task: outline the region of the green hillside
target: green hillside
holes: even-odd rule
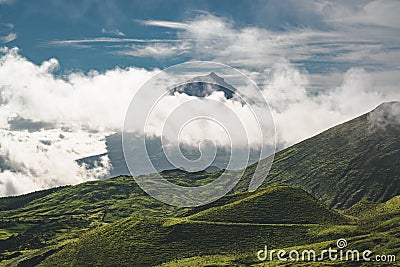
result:
[[[279,184],[285,184],[301,187],[331,207],[342,209],[347,208],[362,200],[377,202],[384,202],[400,194],[400,124],[391,123],[392,118],[390,113],[391,109],[400,108],[400,102],[391,102],[382,104],[374,110],[350,121],[334,127],[284,150],[276,154],[272,167],[263,186]],[[238,186],[242,190],[246,190],[251,175]],[[251,174],[254,170],[256,163],[247,169],[247,173]]]
[[[211,208],[190,216],[190,220],[195,220],[219,222],[250,223],[277,223],[281,224],[290,223],[307,224],[330,223],[338,223],[347,221],[336,212],[329,210],[325,207],[313,197],[300,188],[294,188],[287,186],[275,186],[260,190],[247,197],[225,205]]]
[[[375,205],[374,211],[368,213],[363,209],[356,211],[352,209],[345,211],[352,219],[319,205],[306,205],[317,201],[301,190],[285,186],[279,186],[266,189],[226,206],[236,206],[235,214],[225,219],[224,206],[217,209],[223,214],[219,217],[215,207],[184,218],[163,218],[147,217],[126,219],[97,229],[86,234],[74,242],[68,244],[42,262],[41,266],[89,266],[93,265],[106,266],[151,266],[159,264],[166,266],[221,266],[280,265],[279,261],[261,263],[256,257],[256,252],[266,244],[272,249],[313,249],[319,252],[329,246],[335,247],[336,239],[345,238],[349,243],[349,248],[362,250],[369,249],[376,253],[400,256],[400,241],[397,237],[400,233],[400,203],[398,197],[381,204]],[[290,206],[293,202],[286,196],[290,193],[306,206],[297,206],[311,210],[310,215],[314,217],[330,215],[320,222],[306,223],[299,223],[296,213],[292,214],[293,221],[284,223],[274,222],[269,223],[255,222],[230,222],[230,218],[239,217],[238,221],[244,218],[242,213],[253,200],[263,196],[269,200],[273,194],[282,207]],[[340,266],[355,265],[341,262]],[[280,218],[282,213],[275,214],[276,219]],[[251,216],[257,221],[261,217]],[[310,262],[305,262],[303,266],[309,266]],[[292,208],[286,213],[291,215]],[[314,263],[316,267],[321,263]],[[252,213],[256,213],[254,208]]]
[[[46,190],[16,197],[0,198],[0,205],[3,209],[0,213],[0,258],[8,258],[12,252],[32,250],[53,246],[80,236],[87,230],[131,216],[144,216],[172,217],[185,213],[186,209],[170,206],[160,202],[150,197],[137,185],[132,177],[119,177],[111,179],[84,183],[78,185]],[[205,172],[189,173],[177,170],[163,173],[165,177],[177,184],[189,186],[205,184],[215,177]],[[186,177],[190,175],[190,180]]]
[[[396,255],[396,262],[339,262],[335,261],[313,262],[295,262],[296,266],[398,266],[398,262],[400,258],[400,198],[398,196],[384,203],[378,204],[370,202],[363,202],[345,211],[346,214],[356,215],[357,223],[351,225],[329,226],[324,225],[310,229],[311,236],[314,236],[309,244],[303,245],[299,243],[294,246],[279,246],[287,251],[294,249],[301,250],[312,249],[319,253],[330,246],[335,248],[337,239],[340,238],[345,238],[348,244],[347,248],[352,250],[356,249],[360,251],[367,249],[373,252],[371,259],[376,255]],[[199,255],[171,261],[161,264],[162,267],[210,266],[291,266],[292,262],[283,262],[278,260],[261,262],[256,259],[256,250],[239,253],[216,253],[204,256]],[[325,241],[320,242],[321,238]],[[262,249],[261,245],[258,249]],[[268,245],[270,245],[269,238]]]
[[[70,264],[74,266],[150,266],[175,259],[200,255],[205,255],[217,253],[238,253],[256,249],[256,243],[262,243],[268,236],[273,244],[279,244],[292,245],[296,243],[306,243],[309,237],[307,227],[295,225],[280,226],[268,225],[250,225],[203,222],[182,221],[171,219],[148,218],[140,220],[131,219],[99,229],[86,235],[74,243],[68,244],[59,252],[53,255],[43,262],[42,266],[64,266]],[[302,241],[297,237],[303,236]]]
[[[77,241],[67,245],[59,252],[48,258],[42,265],[55,266],[62,266],[69,263],[78,266],[89,266],[93,263],[101,266],[114,264],[120,266],[148,266],[183,257],[212,254],[219,251],[223,254],[232,253],[236,254],[256,250],[258,245],[263,243],[267,238],[270,245],[275,246],[286,246],[306,244],[315,238],[309,232],[324,224],[346,223],[347,219],[321,205],[311,196],[300,189],[283,186],[266,189],[233,203],[219,208],[222,217],[215,216],[215,207],[188,217],[165,219],[150,217],[128,219],[97,229],[81,238]],[[268,210],[273,204],[280,203],[279,207],[292,207],[294,197],[299,204],[286,212],[292,216],[282,216],[282,211],[276,211],[273,215],[269,214]],[[271,206],[265,205],[260,200],[273,200]],[[249,207],[249,203],[255,207],[246,214],[242,213]],[[223,218],[231,211],[235,212],[231,217]],[[253,215],[260,208],[258,217]],[[236,207],[231,210],[225,206],[232,206]],[[235,217],[241,218],[237,221],[231,219]],[[99,253],[106,256],[98,257]],[[293,211],[296,207],[300,211]],[[130,255],[129,260],[125,255]],[[304,214],[300,215],[303,210]]]

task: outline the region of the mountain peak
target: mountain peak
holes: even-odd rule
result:
[[[231,85],[227,84],[223,78],[212,71],[209,74],[201,76],[197,76],[189,80],[191,82],[216,82],[221,85],[223,86],[228,85],[226,86],[232,87]]]
[[[191,96],[204,97],[211,95],[214,92],[219,91],[223,92],[226,98],[228,99],[232,98],[234,93],[237,90],[233,86],[229,84],[221,77],[214,72],[210,72],[209,74],[202,76],[198,76],[193,78],[189,80],[183,85],[177,87],[171,92],[173,93],[177,92],[184,93]]]
[[[215,78],[224,79],[219,76],[214,72],[210,72],[207,76],[213,78]]]

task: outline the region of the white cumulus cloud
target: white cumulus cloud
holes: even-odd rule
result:
[[[59,67],[59,62],[54,58],[37,65],[21,56],[17,48],[3,48],[0,60],[0,160],[2,167],[0,174],[0,195],[18,194],[59,185],[73,184],[101,177],[108,171],[107,157],[97,168],[89,170],[77,163],[77,159],[105,152],[105,136],[113,132],[121,131],[128,105],[139,88],[159,71],[131,67],[123,69],[117,68],[103,72],[91,71],[87,73],[73,72],[60,76],[52,72]],[[328,87],[317,93],[310,90],[310,74],[283,60],[261,71],[241,70],[255,79],[269,103],[275,120],[278,138],[277,139],[280,148],[293,144],[370,110],[384,101],[400,100],[398,79],[393,80],[381,87],[380,75],[376,76],[360,68],[351,68],[340,77],[341,81],[338,86]],[[157,136],[161,134],[160,126],[170,112],[191,97],[177,93],[165,98],[150,119],[150,127]],[[197,122],[183,132],[183,139],[190,143],[209,137],[220,136],[216,143],[225,144],[228,139],[211,123]],[[242,120],[248,123],[247,129],[250,136],[257,136],[256,126],[252,124],[249,108],[259,108],[257,100],[249,107],[225,98],[222,93],[214,93],[206,98],[220,101],[240,116]],[[210,115],[225,111],[217,109],[209,111]]]

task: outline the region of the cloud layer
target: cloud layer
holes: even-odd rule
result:
[[[58,66],[58,62],[55,58],[44,62],[40,65],[36,65],[19,55],[17,48],[9,49],[4,48],[4,54],[0,60],[0,160],[3,164],[0,176],[0,195],[19,194],[59,185],[72,184],[105,176],[109,168],[106,157],[98,168],[90,170],[76,164],[77,159],[105,152],[105,136],[122,128],[125,111],[137,88],[146,80],[153,75],[153,72],[134,68],[122,69],[116,69],[102,73],[92,72],[85,74],[78,72],[73,72],[63,77],[55,76],[53,72]]]
[[[173,21],[147,20],[140,22],[148,27],[161,27],[175,30],[178,43],[163,42],[163,41],[144,44],[136,44],[128,48],[118,47],[116,53],[140,57],[167,57],[184,54],[191,58],[206,60],[214,60],[236,66],[255,68],[271,67],[277,60],[284,58],[293,62],[306,65],[311,61],[320,68],[314,68],[313,72],[329,72],[337,68],[341,69],[358,66],[367,66],[371,69],[398,69],[398,58],[400,58],[400,50],[397,45],[400,40],[399,30],[400,20],[396,13],[400,6],[398,1],[378,1],[335,2],[327,1],[312,2],[304,1],[289,1],[292,8],[288,11],[294,20],[299,15],[304,22],[306,16],[312,18],[307,26],[285,27],[280,30],[250,26],[237,26],[234,21],[203,12],[199,15],[183,22]],[[273,16],[273,10],[280,5],[274,3],[266,3],[264,8],[259,6],[259,12]],[[280,15],[282,10],[276,10]]]
[[[54,74],[60,63],[54,58],[37,65],[20,55],[17,48],[9,49],[3,47],[0,62],[0,161],[2,168],[0,175],[0,195],[19,194],[64,184],[73,184],[105,176],[109,167],[106,157],[97,168],[90,170],[77,164],[76,159],[105,152],[104,136],[121,130],[126,110],[132,98],[143,83],[153,76],[159,70],[148,70],[131,67],[124,69],[117,68],[101,73],[94,71],[88,73],[74,72],[61,76]],[[384,101],[400,99],[399,83],[395,81],[380,87],[379,77],[359,68],[351,68],[342,75],[340,85],[326,88],[316,93],[310,90],[310,75],[289,62],[283,61],[261,71],[242,70],[256,80],[269,103],[275,120],[280,148],[288,146],[311,136],[339,123],[343,122],[370,110]],[[169,111],[191,97],[184,94],[176,94],[165,99],[152,120],[155,134],[160,134],[159,126]],[[194,123],[186,132],[187,142],[196,142],[203,138],[217,135],[219,129]],[[220,100],[247,121],[248,108],[225,98],[222,93],[214,93],[208,97]],[[255,109],[259,99],[254,99]]]

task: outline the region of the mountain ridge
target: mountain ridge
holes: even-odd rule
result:
[[[301,187],[327,204],[331,207],[345,209],[363,199],[375,202],[384,202],[400,193],[400,134],[400,124],[394,123],[384,124],[384,127],[374,127],[370,118],[377,113],[384,113],[389,106],[391,111],[393,107],[400,108],[400,101],[384,103],[373,110],[351,120],[335,126],[321,133],[302,141],[275,154],[274,161],[268,175],[264,181],[263,186],[284,184]],[[240,181],[237,187],[239,191],[245,191],[257,165],[257,162],[246,169],[247,178]]]
[[[235,93],[236,89],[231,85],[226,82],[223,77],[218,76],[215,72],[211,72],[207,75],[194,77],[183,84],[176,87],[171,90],[171,94],[176,93],[184,93],[190,96],[194,96],[202,98],[206,97],[210,95],[214,92],[223,92],[227,100],[228,99],[232,99]]]

